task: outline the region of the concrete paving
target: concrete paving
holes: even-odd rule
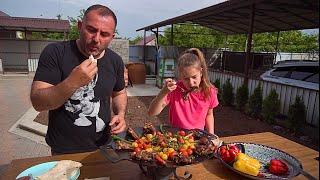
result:
[[[32,140],[32,133],[30,133],[30,138],[25,138],[22,136],[9,132],[10,129],[13,130],[11,127],[18,124],[17,122],[25,113],[31,106],[31,103],[29,99],[30,87],[32,80],[33,76],[25,75],[7,75],[5,76],[1,75],[0,78],[0,135],[1,138],[0,143],[0,174],[4,168],[6,164],[10,163],[14,159],[36,157],[50,155],[50,151],[49,147],[41,144]]]
[[[0,145],[0,174],[11,161],[15,159],[46,156],[50,155],[50,149],[45,142],[44,137],[47,130],[47,126],[41,124],[33,121],[39,113],[33,109],[29,98],[30,86],[32,81],[33,75],[0,75],[0,134],[1,138]],[[130,85],[127,89],[128,96],[155,96],[161,90],[155,86],[155,80],[147,80],[145,84],[134,84],[132,88]]]

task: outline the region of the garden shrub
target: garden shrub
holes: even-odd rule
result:
[[[244,106],[247,104],[248,100],[248,94],[249,94],[247,85],[244,84],[237,89],[235,101],[236,105],[236,109],[242,111],[244,111],[246,107]]]
[[[262,93],[262,89],[260,84],[260,82],[256,88],[255,88],[253,93],[250,97],[248,101],[248,113],[252,116],[256,118],[260,117],[261,116],[262,106],[262,102],[263,98]]]
[[[301,97],[297,96],[295,100],[294,104],[293,104],[289,106],[288,119],[290,128],[294,131],[294,133],[300,132],[303,126],[306,121],[306,108],[303,101]]]
[[[221,103],[221,94],[222,92],[220,86],[221,82],[220,84],[220,79],[216,79],[214,82],[214,86],[218,89],[218,94],[217,95],[219,103],[220,101]]]
[[[263,100],[262,109],[262,113],[263,119],[267,122],[271,124],[274,124],[275,122],[275,117],[279,114],[280,110],[280,101],[277,94],[276,90],[273,89],[267,97]]]
[[[232,84],[231,85],[230,79],[227,79],[226,83],[223,85],[222,100],[223,104],[229,106],[231,106],[232,105],[234,100],[234,96]]]

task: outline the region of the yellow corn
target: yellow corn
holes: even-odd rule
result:
[[[257,176],[259,173],[259,168],[257,168],[251,164],[244,160],[238,159],[240,160],[238,160],[233,163],[233,167],[237,170],[250,175]]]
[[[259,161],[258,160],[247,155],[243,153],[240,153],[236,156],[235,161],[239,160],[243,160],[247,162],[258,169],[260,169],[261,165]]]

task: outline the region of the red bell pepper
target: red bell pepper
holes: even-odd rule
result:
[[[224,161],[227,163],[229,163],[233,162],[238,154],[239,152],[240,154],[240,149],[235,145],[223,145],[225,146],[221,146],[219,152],[222,159]]]
[[[269,165],[268,169],[270,173],[277,175],[283,175],[288,173],[288,167],[286,163],[281,160],[275,159],[271,159]]]

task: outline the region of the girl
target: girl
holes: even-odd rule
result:
[[[186,51],[179,57],[178,62],[179,81],[177,82],[170,78],[165,80],[164,86],[157,96],[151,103],[148,113],[151,117],[157,115],[163,110],[166,105],[169,105],[169,119],[172,126],[175,127],[187,129],[195,129],[193,128],[203,129],[212,134],[214,134],[214,122],[213,109],[218,105],[217,90],[209,81],[208,76],[206,63],[202,52],[196,48],[191,48]]]

